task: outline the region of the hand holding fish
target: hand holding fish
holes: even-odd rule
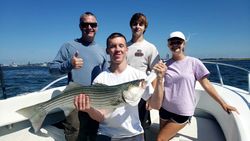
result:
[[[104,119],[104,114],[105,113],[101,112],[103,110],[98,111],[100,110],[97,110],[91,107],[90,100],[89,96],[84,94],[80,94],[76,96],[75,96],[74,100],[74,104],[77,110],[80,111],[88,113],[91,118],[99,122],[103,121]]]
[[[162,60],[160,60],[153,68],[157,75],[157,79],[161,79],[162,80],[164,76],[167,69],[167,65],[166,67],[165,62],[164,64]]]
[[[74,104],[76,108],[78,111],[87,112],[89,109],[90,111],[90,100],[88,95],[82,94],[78,94],[80,95],[75,96],[74,100]]]
[[[78,69],[82,67],[83,65],[83,59],[79,57],[79,53],[77,51],[73,57],[72,56],[71,62],[73,66],[74,69]]]

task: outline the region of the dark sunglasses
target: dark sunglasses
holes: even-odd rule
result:
[[[169,41],[169,44],[172,45],[180,45],[184,42],[180,40],[176,40],[174,41]]]
[[[93,28],[96,28],[97,27],[97,23],[88,23],[82,22],[80,23],[81,27],[86,28],[90,26]]]

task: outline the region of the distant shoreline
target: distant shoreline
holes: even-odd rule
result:
[[[6,65],[8,64],[1,64],[0,62],[0,67],[28,67],[26,66],[31,67],[29,66],[38,67],[48,67],[49,62],[39,63],[32,63],[28,62],[27,64],[18,64],[14,63],[10,64]],[[250,61],[250,58],[199,58],[200,60],[205,61],[216,61],[214,62],[219,61]]]
[[[200,58],[200,60],[207,61],[249,61],[250,59],[250,58]]]

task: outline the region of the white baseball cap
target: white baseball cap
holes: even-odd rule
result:
[[[170,33],[170,35],[168,39],[169,40],[172,38],[179,38],[184,40],[185,42],[186,40],[185,36],[182,32],[178,31],[173,31],[175,32]]]

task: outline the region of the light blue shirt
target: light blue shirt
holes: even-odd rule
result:
[[[72,74],[72,79],[69,81],[73,81],[79,83],[83,85],[91,85],[95,77],[101,72],[109,66],[108,62],[108,58],[106,53],[105,48],[102,47],[94,42],[88,46],[85,46],[76,40],[73,40],[75,41],[65,43],[62,45],[57,55],[54,60],[50,63],[49,68],[50,73],[56,75],[60,75],[70,73]],[[83,64],[82,68],[78,69],[73,69],[73,67],[71,63],[71,60],[77,51],[79,53],[78,57],[82,58],[84,63]]]

